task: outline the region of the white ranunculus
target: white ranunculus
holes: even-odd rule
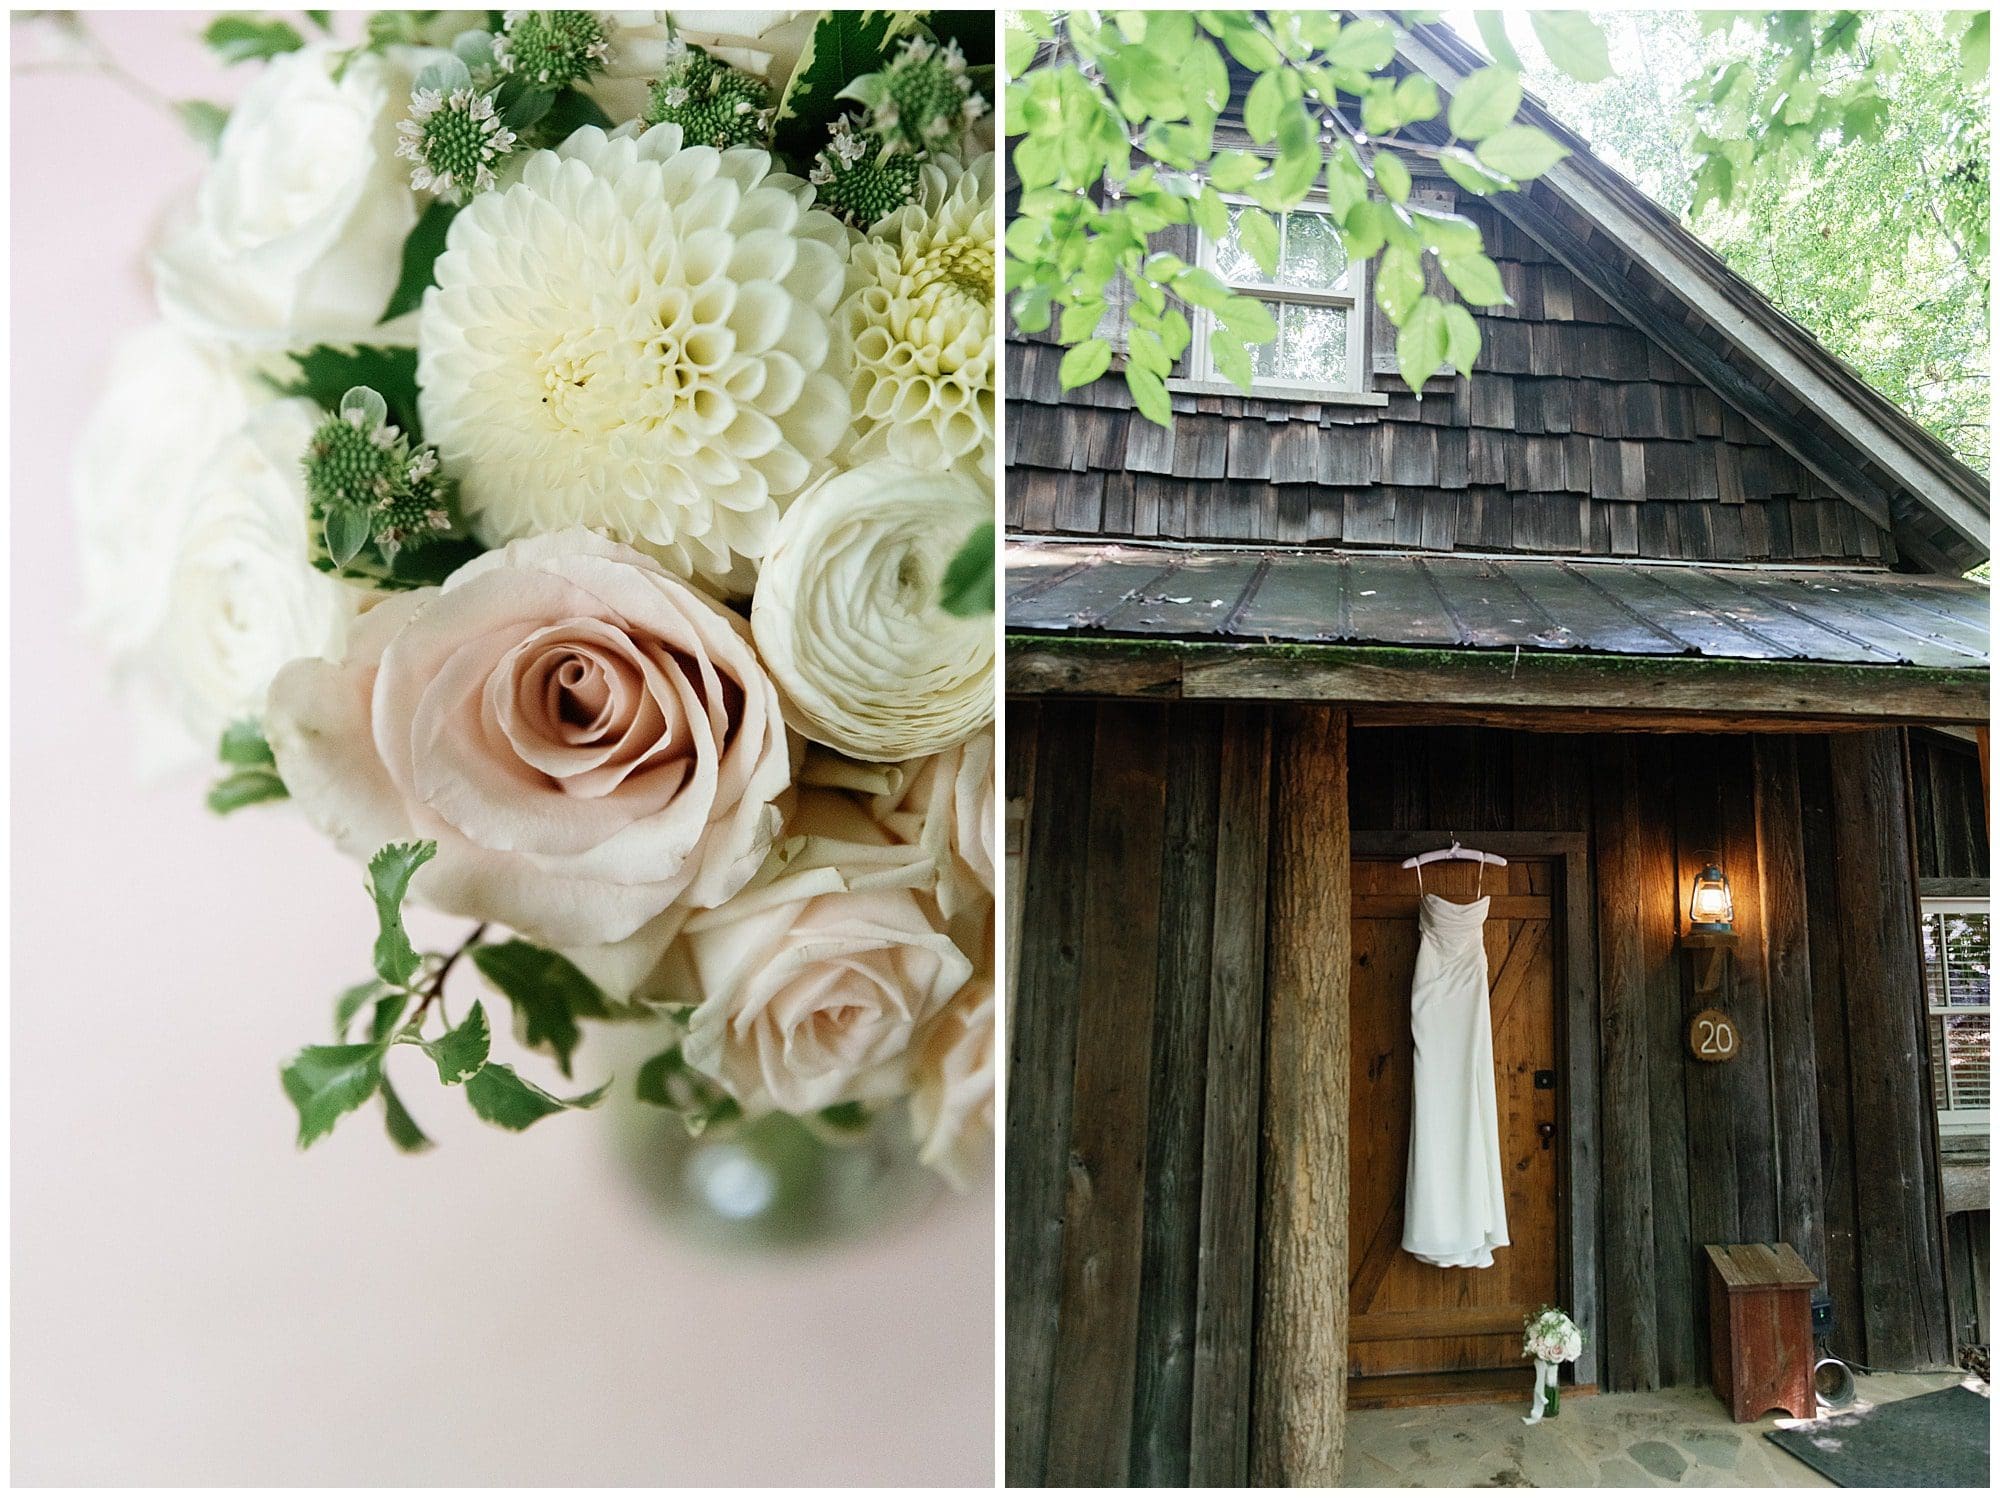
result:
[[[996,1067],[996,1008],[994,988],[989,977],[974,978],[925,1029],[913,1047],[913,1087],[910,1102],[911,1119],[922,1161],[936,1169],[962,1189],[971,1184],[991,1158]]]
[[[300,457],[321,415],[309,400],[284,400],[256,407],[240,427],[211,450],[193,484],[184,517],[171,547],[155,561],[164,576],[165,606],[156,635],[140,654],[145,667],[195,741],[210,752],[224,729],[237,719],[261,717],[272,680],[293,659],[337,655],[364,596],[361,591],[313,568],[308,560],[308,508]]]
[[[531,154],[514,185],[481,195],[455,218],[422,311],[420,378],[424,430],[454,477],[472,525],[489,544],[580,525],[651,552],[678,574],[746,591],[751,567],[775,535],[781,502],[816,476],[849,422],[843,384],[825,369],[839,355],[831,324],[848,232],[827,214],[807,207],[811,191],[757,150],[682,147],[679,128],[661,125],[634,139],[582,128],[558,150]]]
[[[276,57],[262,70],[231,113],[212,165],[153,257],[159,300],[170,318],[198,333],[265,348],[360,341],[409,343],[408,326],[383,328],[377,324],[400,279],[403,242],[419,214],[406,169],[396,160],[396,125],[408,105],[408,81],[394,65],[372,54],[355,58],[339,83],[331,78],[331,48],[318,45]]]
[[[726,901],[756,874],[779,827],[793,767],[775,688],[762,671],[742,619],[638,552],[582,530],[523,539],[462,565],[441,588],[414,590],[380,602],[360,620],[339,662],[294,662],[273,685],[266,729],[283,778],[303,812],[349,854],[364,860],[387,842],[427,837],[439,847],[411,886],[421,903],[470,918],[496,920],[546,945],[583,948],[625,942],[674,906],[708,907]]]
[[[838,313],[852,348],[848,379],[856,418],[855,459],[886,457],[929,470],[967,463],[984,471],[991,467],[996,390],[994,319],[997,208],[994,191],[994,157],[983,155],[966,168],[944,155],[922,165],[918,199],[873,226],[850,254],[849,291]]]
[[[680,10],[674,11],[614,11],[605,14],[610,23],[610,54],[605,66],[582,87],[617,124],[640,117],[645,107],[651,82],[659,77],[670,59],[675,32],[683,43],[704,47],[713,57],[769,83],[774,101],[782,92],[811,33],[818,12],[783,10]]]
[[[917,887],[930,877],[925,863],[893,844],[857,800],[841,792],[805,789],[782,844],[756,880],[725,906],[691,916],[653,979],[652,994],[663,1001],[697,1003],[683,1052],[689,1064],[718,1082],[753,1116],[774,1110],[803,1114],[846,1102],[885,1102],[905,1094],[911,1081],[911,1041],[972,975],[972,963],[936,925]]]
[[[832,476],[798,499],[783,517],[760,575],[752,608],[752,628],[765,663],[785,694],[787,721],[809,738],[865,761],[903,760],[947,749],[984,727],[994,716],[992,616],[954,617],[939,602],[945,569],[975,527],[992,519],[992,502],[981,486],[960,473],[924,473],[881,461]]]

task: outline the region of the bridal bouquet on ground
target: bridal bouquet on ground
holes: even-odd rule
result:
[[[123,349],[79,457],[78,486],[89,616],[159,760],[194,742],[221,759],[214,810],[285,801],[365,870],[378,925],[370,975],[338,997],[331,1033],[281,1068],[303,1146],[370,1104],[402,1149],[424,1149],[427,1099],[398,1095],[384,1059],[412,1046],[481,1119],[512,1130],[603,1098],[491,1056],[503,1004],[519,1042],[567,1079],[588,1026],[621,1020],[656,1027],[658,1045],[624,1085],[701,1132],[778,1111],[836,1135],[905,1104],[923,1160],[960,1179],[989,1156],[994,1065],[994,188],[990,13],[513,11],[218,18],[207,41],[258,71],[236,106],[180,105],[213,157],[150,256],[162,321]],[[406,899],[471,923],[454,951],[419,952],[402,923]],[[496,992],[455,1009],[444,982],[464,962]]]
[[[1558,1377],[1560,1365],[1578,1359],[1583,1349],[1583,1333],[1563,1311],[1547,1306],[1525,1319],[1523,1355],[1535,1361],[1535,1387],[1529,1415],[1524,1417],[1524,1423],[1535,1424],[1546,1415],[1554,1416],[1559,1413],[1560,1401]]]

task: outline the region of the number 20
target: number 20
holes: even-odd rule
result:
[[[1724,1056],[1732,1054],[1735,1048],[1735,1037],[1733,1028],[1728,1022],[1703,1019],[1697,1022],[1702,1035],[1698,1048],[1698,1054]]]

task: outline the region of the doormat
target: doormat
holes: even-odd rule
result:
[[[1836,1484],[1845,1487],[1989,1487],[1989,1407],[1987,1399],[1962,1385],[1873,1407],[1863,1412],[1835,1414],[1803,1426],[1766,1432],[1767,1438]]]

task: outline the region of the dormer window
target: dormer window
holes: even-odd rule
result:
[[[1247,200],[1232,200],[1229,236],[1219,241],[1201,238],[1200,263],[1234,289],[1268,304],[1279,329],[1275,342],[1250,348],[1255,390],[1281,396],[1323,392],[1355,392],[1367,389],[1363,343],[1365,328],[1365,266],[1349,264],[1338,227],[1323,202],[1309,202],[1278,215],[1279,257],[1275,274],[1268,276],[1239,240],[1240,227]],[[1192,375],[1200,384],[1226,383],[1227,377],[1213,363],[1209,338],[1214,319],[1207,313],[1193,316]]]

